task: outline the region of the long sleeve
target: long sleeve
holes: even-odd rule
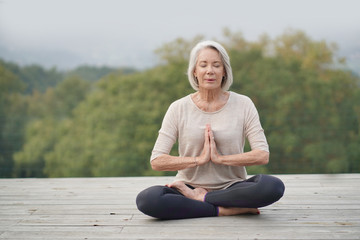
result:
[[[154,146],[150,160],[151,161],[158,157],[159,156],[165,154],[169,154],[172,148],[178,137],[178,133],[177,118],[175,115],[176,114],[174,104],[175,103],[171,104],[166,113],[163,120],[161,128],[159,131],[159,134]]]
[[[204,132],[206,124],[210,124],[213,131],[219,154],[226,155],[239,154],[244,152],[245,139],[248,138],[252,149],[259,149],[268,151],[268,146],[264,132],[261,126],[258,113],[251,99],[243,95],[232,92],[230,92],[229,100],[223,108],[215,112],[205,112],[198,108],[189,95],[174,102],[170,106],[164,117],[161,128],[150,158],[152,160],[163,154],[169,154],[174,144],[178,141],[179,151],[179,156],[190,157],[195,157],[201,154],[204,144]],[[179,170],[176,176],[176,180],[182,181],[195,187],[203,187],[207,189],[220,189],[225,188],[236,182],[245,180],[247,176],[246,170],[244,166],[231,166],[216,164],[211,161],[200,166]]]
[[[258,113],[256,108],[252,101],[249,99],[250,103],[248,104],[248,108],[246,112],[245,124],[244,128],[245,135],[248,140],[252,150],[257,149],[263,150],[269,152],[269,147],[265,136],[264,131],[261,125]]]

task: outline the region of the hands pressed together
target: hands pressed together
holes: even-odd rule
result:
[[[204,146],[202,152],[200,156],[196,158],[198,165],[202,165],[210,161],[219,164],[221,163],[220,156],[220,155],[217,150],[216,143],[215,141],[213,132],[211,128],[210,124],[207,124],[205,128],[205,139]]]

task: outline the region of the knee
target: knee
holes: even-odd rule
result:
[[[150,187],[142,191],[137,195],[136,200],[136,204],[139,210],[143,212],[151,206],[148,205],[152,205],[153,201],[153,198],[158,194],[156,194],[158,187],[159,186],[152,186],[154,187]]]
[[[285,187],[284,183],[278,178],[277,178],[273,176],[263,176],[263,177],[266,182],[266,184],[270,198],[269,200],[272,202],[276,202],[277,201],[284,195]]]
[[[157,217],[156,214],[157,210],[160,206],[159,205],[160,201],[159,200],[160,198],[163,194],[163,186],[152,186],[142,191],[137,195],[136,199],[136,203],[138,210],[149,216]]]
[[[259,175],[258,177],[257,192],[259,192],[266,206],[267,205],[271,204],[279,200],[283,195],[285,190],[285,186],[283,182],[278,178],[272,176],[266,175]]]
[[[280,179],[276,178],[275,177],[276,181],[275,180],[273,190],[274,194],[274,200],[277,201],[284,195],[285,190],[285,186],[284,184]]]

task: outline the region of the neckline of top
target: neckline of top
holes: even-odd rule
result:
[[[206,114],[215,114],[222,111],[222,110],[226,108],[229,103],[231,99],[233,94],[232,91],[229,91],[229,98],[228,98],[226,103],[219,109],[215,111],[209,112],[203,110],[199,108],[193,100],[191,96],[195,93],[193,93],[188,95],[188,97],[192,105],[199,111]]]

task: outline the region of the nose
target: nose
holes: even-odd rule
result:
[[[207,74],[211,74],[210,75],[214,73],[212,65],[211,67],[210,65],[207,69]]]

